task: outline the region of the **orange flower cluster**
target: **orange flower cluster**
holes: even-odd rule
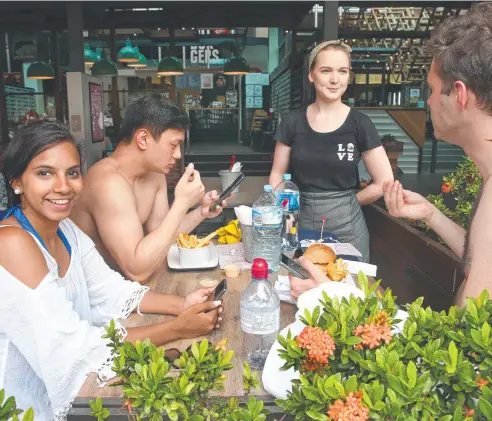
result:
[[[464,406],[464,416],[467,417],[473,417],[475,414],[475,410],[473,409],[468,409],[468,407],[466,406]]]
[[[301,348],[309,351],[307,358],[308,360],[303,362],[303,371],[316,371],[327,366],[329,357],[332,356],[336,347],[333,339],[329,334],[318,327],[306,326],[296,340],[297,345]]]
[[[381,311],[373,317],[370,317],[367,324],[359,326],[353,331],[354,335],[362,337],[363,342],[355,346],[355,349],[362,350],[364,346],[373,349],[380,346],[383,340],[388,345],[392,337],[391,328],[389,324],[389,316],[385,311]]]
[[[487,386],[489,383],[489,381],[484,379],[478,379],[476,382],[476,383],[480,390],[482,390],[483,386]]]
[[[441,189],[443,193],[448,193],[452,191],[453,187],[453,186],[450,182],[446,182],[442,185]]]
[[[369,408],[362,405],[362,392],[357,392],[355,393],[351,392],[346,398],[345,402],[339,399],[329,406],[328,417],[334,421],[367,421],[369,418]]]

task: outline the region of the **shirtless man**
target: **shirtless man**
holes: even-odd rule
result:
[[[448,19],[434,31],[427,45],[434,58],[427,80],[432,93],[428,100],[436,138],[460,146],[477,166],[483,179],[481,193],[476,203],[470,227],[467,232],[447,217],[421,195],[404,189],[398,181],[387,183],[384,188],[384,196],[390,215],[396,217],[423,221],[440,236],[463,261],[466,277],[457,296],[457,305],[464,306],[467,297],[477,297],[485,288],[492,294],[492,82],[492,2],[474,5],[467,14]],[[321,275],[307,260],[302,265],[311,272],[311,279],[305,281],[295,278],[291,278],[292,294],[297,297],[303,292],[317,285]]]
[[[127,278],[144,284],[166,258],[169,248],[175,242],[178,232],[188,233],[206,218],[214,218],[222,212],[219,206],[213,213],[207,209],[218,197],[217,190],[205,193],[199,172],[190,164],[176,186],[174,203],[169,208],[166,176],[181,157],[181,145],[189,122],[188,117],[173,104],[158,98],[142,98],[128,105],[121,127],[121,141],[113,154],[92,166],[85,177],[83,191],[71,214],[71,218],[94,242],[98,250],[109,265],[125,274]],[[187,211],[199,202],[199,206],[194,211]]]

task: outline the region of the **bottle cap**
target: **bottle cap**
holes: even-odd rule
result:
[[[273,189],[271,185],[265,185],[264,187],[264,191],[267,192],[272,192]]]
[[[291,179],[291,174],[287,173],[285,173],[284,175],[283,173],[282,179],[285,181],[290,181]]]
[[[253,261],[251,273],[252,273],[252,277],[256,279],[264,279],[268,278],[268,264],[265,259],[257,258],[256,257]]]

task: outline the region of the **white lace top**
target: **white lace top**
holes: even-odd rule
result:
[[[45,257],[49,272],[36,289],[31,289],[0,266],[0,388],[4,388],[7,396],[15,396],[19,408],[33,407],[36,421],[63,420],[90,371],[107,370],[111,363],[110,349],[106,345],[108,340],[100,338],[104,333],[103,326],[111,320],[125,319],[139,304],[148,288],[126,280],[119,274],[108,267],[96,249],[91,239],[67,219],[61,222],[60,227],[70,243],[72,249],[71,262],[64,278],[58,277],[58,264],[36,240]]]

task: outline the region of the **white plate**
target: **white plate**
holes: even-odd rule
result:
[[[170,248],[167,258],[169,268],[173,270],[179,270],[183,271],[190,270],[198,270],[209,269],[217,267],[218,263],[218,255],[217,250],[214,244],[211,244],[210,253],[210,259],[206,261],[198,261],[192,266],[184,266],[180,265],[179,252],[177,244],[173,244]]]

